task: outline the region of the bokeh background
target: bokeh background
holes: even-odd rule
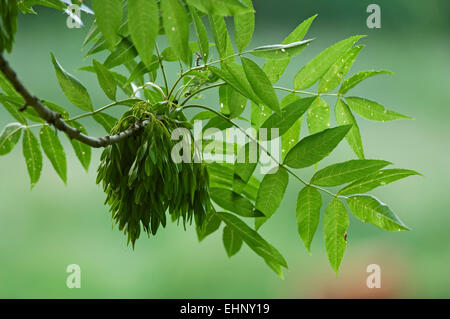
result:
[[[368,80],[354,89],[353,94],[373,99],[396,111],[412,116],[415,120],[377,123],[359,119],[367,157],[393,161],[397,167],[413,169],[422,173],[425,177],[412,177],[372,192],[386,202],[413,230],[409,232],[387,233],[352,218],[348,232],[348,246],[338,278],[329,267],[320,226],[313,243],[311,257],[306,251],[298,235],[295,217],[296,196],[302,186],[292,179],[280,209],[261,230],[262,234],[286,256],[289,266],[282,281],[246,246],[229,261],[222,246],[220,230],[199,244],[194,229],[185,230],[172,224],[152,238],[141,237],[134,251],[126,245],[126,238],[112,225],[101,188],[94,183],[100,150],[95,150],[89,173],[85,173],[64,136],[68,163],[68,183],[65,187],[46,159],[40,181],[31,192],[20,143],[10,155],[0,158],[0,297],[7,298],[302,298],[328,297],[450,298],[450,130],[447,122],[450,117],[449,63],[450,43],[449,1],[443,0],[415,1],[397,0],[377,0],[382,10],[382,28],[370,30],[366,25],[366,8],[372,1],[256,0],[257,26],[253,45],[278,43],[302,21],[314,14],[320,14],[307,35],[318,39],[292,62],[281,84],[290,88],[293,75],[312,57],[333,43],[355,34],[368,34],[361,42],[367,46],[360,55],[351,72],[373,69],[390,69],[395,76],[382,76]],[[61,13],[38,7],[39,16],[21,16],[14,52],[8,58],[25,84],[38,96],[68,107],[73,115],[81,113],[66,100],[59,87],[51,65],[49,52],[53,52],[67,70],[79,78],[88,88],[95,105],[99,107],[108,103],[97,84],[95,76],[76,69],[89,64],[80,48],[88,28],[67,29],[65,16]],[[382,272],[382,289],[366,289],[366,266],[373,263],[380,264]],[[66,284],[68,264],[80,264],[82,275],[82,289],[67,289]],[[354,157],[344,142],[321,167],[332,161],[343,161]],[[90,119],[85,123],[92,135],[102,135],[102,129]],[[0,106],[0,127],[14,120]],[[216,107],[214,96],[207,96],[205,103]],[[312,171],[304,170],[299,173],[308,179]],[[92,18],[84,14],[84,20],[89,26]],[[176,74],[177,66],[169,67],[170,74]]]

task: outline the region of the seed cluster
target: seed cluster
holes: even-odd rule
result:
[[[171,132],[175,129],[180,127],[189,128],[189,124],[181,113],[173,112],[168,112],[168,107],[164,105],[151,105],[141,101],[123,115],[114,128],[112,134],[120,133],[139,121],[145,120],[149,121],[141,133],[106,148],[102,153],[100,166],[98,172],[97,183],[102,182],[104,190],[107,195],[105,203],[109,204],[113,219],[119,227],[128,237],[128,242],[132,243],[133,247],[141,232],[141,224],[144,231],[155,235],[160,225],[165,227],[167,222],[166,211],[174,222],[182,220],[184,227],[194,219],[197,225],[201,226],[208,210],[211,206],[209,191],[209,179],[206,167],[200,163],[175,163],[171,157],[172,148],[178,141],[171,140]],[[194,147],[190,147],[191,151],[193,156]]]

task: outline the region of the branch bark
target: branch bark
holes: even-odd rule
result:
[[[40,99],[32,95],[24,86],[17,76],[15,72],[4,58],[2,54],[0,54],[0,70],[13,86],[18,93],[24,98],[25,102],[24,109],[28,106],[31,106],[43,120],[52,125],[57,129],[67,134],[70,139],[74,139],[79,141],[94,148],[99,148],[108,146],[119,142],[138,133],[143,128],[148,124],[148,121],[144,121],[133,125],[126,130],[116,135],[100,137],[92,137],[84,134],[67,124],[62,118],[61,114],[53,111],[48,108],[42,103]]]

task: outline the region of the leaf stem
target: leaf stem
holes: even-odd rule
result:
[[[329,93],[317,93],[305,91],[297,90],[290,89],[282,87],[274,86],[273,88],[277,90],[285,91],[293,93],[306,94],[306,95],[319,96],[339,96],[339,94]]]
[[[194,92],[185,99],[180,105],[180,106],[184,106],[188,101],[196,95],[200,93],[209,89],[222,86],[227,84],[225,82],[221,82],[205,87],[201,88]]]
[[[204,69],[213,64],[221,63],[234,57],[241,56],[250,52],[252,51],[246,51],[239,53],[235,53],[231,55],[215,61],[208,62],[200,66],[197,66],[189,69],[184,72],[183,71],[173,85],[172,89],[168,95],[170,97],[178,84],[179,84],[182,79],[191,72],[200,70]]]

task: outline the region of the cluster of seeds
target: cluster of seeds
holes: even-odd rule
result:
[[[191,128],[181,112],[171,112],[169,107],[165,104],[151,105],[145,102],[140,102],[122,116],[113,129],[112,134],[117,134],[127,129],[132,125],[144,121],[149,121],[140,133],[125,140],[105,148],[101,157],[101,162],[98,172],[97,183],[102,182],[104,190],[107,195],[105,203],[109,204],[113,220],[117,223],[120,230],[127,234],[129,242],[134,246],[135,241],[139,238],[142,228],[145,232],[155,234],[160,226],[166,227],[167,220],[166,211],[173,222],[182,220],[184,227],[194,219],[197,225],[201,226],[206,214],[211,206],[209,191],[209,179],[206,167],[200,163],[175,163],[171,157],[172,148],[178,141],[171,140],[171,133],[174,129],[182,127]],[[194,155],[194,147],[191,147],[192,155]]]

